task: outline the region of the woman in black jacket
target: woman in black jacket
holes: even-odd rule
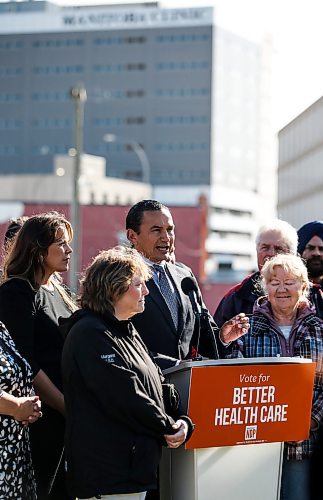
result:
[[[171,392],[163,390],[162,374],[149,355],[145,346],[129,319],[144,310],[145,296],[149,293],[145,283],[149,276],[149,269],[135,250],[119,247],[100,253],[86,271],[81,297],[81,309],[69,319],[69,331],[63,351],[63,377],[67,424],[66,437],[67,473],[71,493],[79,498],[123,498],[144,499],[147,490],[155,489],[157,469],[163,444],[176,448],[186,440],[192,431],[192,423],[187,416],[179,417],[178,400],[175,393],[165,402],[163,394]]]
[[[30,428],[31,451],[37,486],[37,500],[68,500],[68,495],[66,490],[63,454],[65,424],[61,374],[61,357],[64,340],[59,327],[59,317],[68,318],[76,308],[59,279],[59,273],[68,271],[71,251],[70,244],[73,234],[71,225],[62,214],[55,212],[48,212],[30,217],[22,226],[10,247],[5,252],[3,275],[4,282],[0,285],[0,319],[6,326],[19,352],[27,361],[31,367],[34,387],[43,404],[43,417]]]

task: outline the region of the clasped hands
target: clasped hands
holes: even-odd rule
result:
[[[41,406],[41,402],[38,396],[32,396],[30,397],[21,397],[17,398],[17,403],[15,411],[13,417],[17,420],[21,422],[25,425],[33,423],[41,417],[42,417]]]
[[[188,425],[184,420],[180,419],[173,424],[173,429],[178,431],[174,434],[165,434],[164,437],[167,443],[168,447],[168,448],[172,448],[174,449],[179,447],[186,439],[188,431]]]

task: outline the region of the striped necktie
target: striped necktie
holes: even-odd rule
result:
[[[172,286],[166,274],[165,269],[163,266],[156,264],[153,266],[157,274],[158,278],[158,283],[160,291],[166,303],[171,314],[172,319],[175,327],[177,330],[178,324],[178,302],[177,298],[176,291]]]

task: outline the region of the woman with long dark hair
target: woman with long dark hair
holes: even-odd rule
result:
[[[31,450],[37,485],[38,499],[55,498],[62,500],[68,498],[65,488],[64,469],[62,456],[65,423],[60,364],[64,340],[58,326],[59,318],[67,318],[76,308],[60,281],[59,273],[68,271],[71,251],[70,243],[73,233],[71,225],[64,216],[56,212],[50,212],[30,217],[24,224],[5,258],[3,266],[4,281],[0,288],[0,319],[6,325],[20,353],[29,363],[32,369],[34,386],[43,403],[43,417],[31,429]],[[53,490],[49,497],[49,489]]]

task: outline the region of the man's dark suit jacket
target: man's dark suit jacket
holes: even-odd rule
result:
[[[132,322],[144,341],[148,349],[161,369],[165,369],[175,365],[177,360],[190,359],[195,349],[200,355],[215,359],[215,353],[214,344],[210,335],[205,328],[201,328],[200,340],[198,344],[198,331],[197,324],[189,298],[182,292],[181,285],[182,280],[187,276],[191,277],[198,286],[195,278],[190,269],[186,266],[179,264],[174,265],[167,263],[166,268],[177,290],[180,301],[179,322],[177,332],[172,320],[170,312],[162,295],[153,279],[150,279],[147,284],[149,290],[149,294],[145,299],[145,308],[144,312],[134,316]],[[217,336],[217,328],[210,314],[209,316],[213,330]],[[198,288],[198,300],[205,308],[200,292]]]

